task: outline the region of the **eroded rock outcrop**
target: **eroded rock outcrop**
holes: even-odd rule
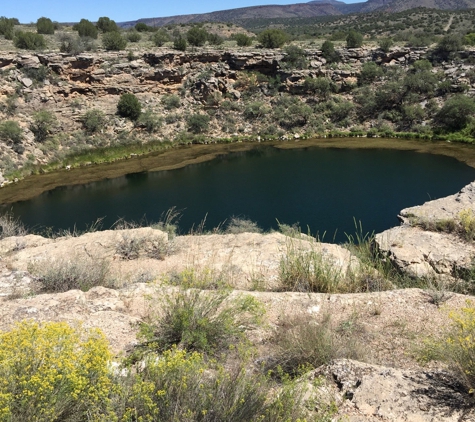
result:
[[[376,242],[379,249],[403,272],[413,277],[421,277],[431,279],[441,278],[451,282],[461,279],[466,279],[473,271],[475,255],[475,244],[463,236],[460,219],[464,212],[469,220],[475,217],[475,181],[465,187],[459,192],[444,198],[427,202],[422,205],[404,209],[400,212],[401,226],[392,228],[376,235]],[[464,224],[472,224],[468,221]]]

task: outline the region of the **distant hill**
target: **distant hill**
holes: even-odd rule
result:
[[[315,3],[302,3],[286,5],[272,5],[256,6],[225,10],[201,14],[179,15],[167,17],[138,19],[137,21],[123,22],[119,25],[123,27],[129,27],[134,25],[139,21],[151,26],[162,26],[172,24],[210,22],[230,22],[241,21],[245,19],[274,18],[316,17],[319,16],[340,15],[343,13],[327,2],[323,3],[317,2]]]
[[[419,7],[446,10],[469,9],[475,8],[475,0],[369,0],[365,3],[357,3],[360,7],[358,11],[360,13],[367,13],[375,11],[395,12],[399,12]]]
[[[399,12],[420,7],[446,10],[469,9],[475,8],[475,0],[370,0],[363,2],[348,4],[338,0],[313,0],[309,2],[285,5],[267,5],[238,8],[199,14],[178,15],[167,17],[145,18],[134,21],[123,22],[119,25],[126,28],[133,26],[139,21],[151,26],[162,26],[172,24],[181,24],[207,22],[241,22],[245,20],[259,19],[306,18],[325,16],[334,16],[354,13],[389,12]]]

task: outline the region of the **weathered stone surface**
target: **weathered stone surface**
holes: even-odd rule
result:
[[[475,214],[475,182],[472,182],[456,194],[440,199],[427,202],[423,205],[409,208],[402,210],[399,217],[403,221],[403,226],[392,228],[376,235],[375,240],[378,247],[400,270],[414,277],[434,278],[441,276],[450,281],[454,281],[471,271],[475,257],[475,246],[474,242],[468,242],[456,234],[442,232],[426,231],[417,225],[429,226],[444,220],[458,221],[461,211],[468,210]]]
[[[475,214],[475,181],[466,186],[459,192],[453,195],[424,203],[423,205],[403,209],[400,214],[400,217],[404,223],[409,223],[412,218],[433,222],[442,220],[453,219],[457,219],[461,211],[466,210],[470,210]]]
[[[350,422],[371,421],[412,422],[473,421],[475,417],[475,411],[473,407],[473,400],[464,390],[460,383],[452,374],[442,371],[410,371],[363,363],[352,360],[342,359],[320,368],[313,372],[313,376],[325,375],[327,380],[333,380],[334,388],[338,393],[340,409],[339,414],[344,416]]]
[[[460,237],[450,234],[426,231],[416,227],[406,226],[400,226],[385,231],[376,235],[376,242],[380,250],[387,255],[400,270],[414,277],[434,278],[440,275],[458,279],[459,275],[469,270],[472,265],[472,261],[475,256],[475,245],[463,241]]]

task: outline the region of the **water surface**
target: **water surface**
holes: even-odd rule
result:
[[[308,227],[312,233],[325,234],[324,241],[346,241],[345,233],[354,233],[354,219],[361,221],[365,230],[379,232],[398,224],[397,215],[401,209],[455,193],[475,178],[475,169],[450,157],[400,150],[378,149],[346,149],[326,148],[280,149],[267,146],[260,146],[249,151],[235,152],[204,162],[172,170],[136,173],[112,179],[75,186],[59,187],[26,201],[18,202],[8,206],[29,227],[51,227],[57,230],[75,227],[82,229],[97,219],[104,217],[103,227],[108,228],[119,218],[138,221],[145,216],[149,222],[157,221],[164,212],[173,206],[181,210],[180,231],[184,234],[206,217],[206,228],[210,229],[224,222],[231,216],[245,217],[255,221],[265,230],[277,228],[277,221],[288,224],[298,223],[306,232]]]

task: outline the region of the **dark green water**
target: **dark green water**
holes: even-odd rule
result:
[[[370,150],[356,149],[309,148],[284,150],[263,146],[250,151],[231,154],[206,162],[168,171],[138,173],[84,185],[57,188],[30,200],[7,206],[30,228],[51,227],[55,229],[77,228],[82,229],[100,217],[104,217],[103,228],[108,228],[119,218],[138,221],[145,216],[148,222],[158,221],[163,212],[174,206],[183,212],[179,223],[180,233],[186,233],[206,216],[206,228],[210,229],[217,226],[231,216],[241,216],[255,221],[264,229],[278,228],[276,220],[288,224],[299,223],[305,232],[308,226],[313,234],[327,232],[323,240],[341,242],[346,240],[344,233],[354,233],[354,218],[361,221],[365,230],[379,232],[398,224],[397,215],[401,209],[455,193],[475,178],[475,169],[449,157],[405,151],[378,149]]]

